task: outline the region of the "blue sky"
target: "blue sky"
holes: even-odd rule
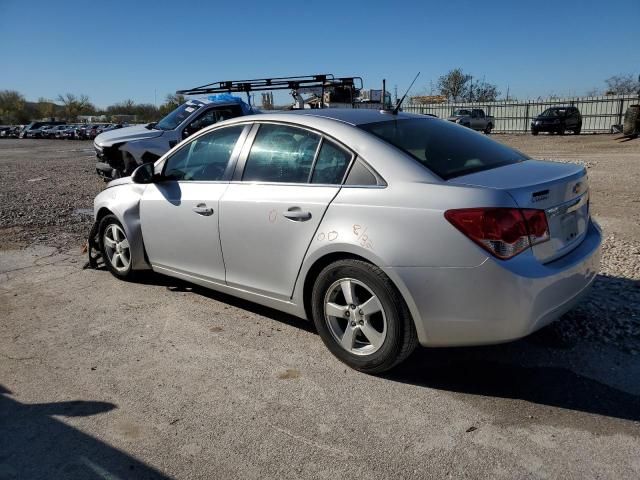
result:
[[[261,77],[328,73],[363,76],[367,88],[379,88],[383,77],[392,91],[395,84],[402,92],[418,70],[422,72],[412,93],[424,92],[445,72],[459,66],[476,78],[483,77],[519,98],[532,98],[549,94],[580,95],[594,87],[602,87],[604,78],[620,73],[640,73],[640,39],[637,26],[640,22],[640,0],[592,1],[438,1],[333,1],[299,2],[261,1],[146,1],[0,0],[0,89],[16,89],[33,101],[39,97],[54,98],[61,93],[87,94],[93,103],[101,107],[129,98],[138,102],[161,103],[167,93],[212,81]]]

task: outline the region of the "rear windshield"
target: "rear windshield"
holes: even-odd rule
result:
[[[525,155],[490,139],[483,135],[450,122],[426,118],[415,118],[411,119],[399,119],[360,125],[359,127],[386,141],[407,153],[444,180],[480,171],[520,162],[529,159]]]

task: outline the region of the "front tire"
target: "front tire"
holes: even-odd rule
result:
[[[334,262],[323,269],[316,280],[312,293],[313,321],[326,347],[339,359],[352,368],[366,373],[377,374],[391,369],[409,356],[417,345],[417,336],[414,324],[407,307],[399,292],[381,269],[364,261],[352,259],[347,259]]]
[[[539,133],[540,132],[536,129],[532,128],[531,131],[531,133],[533,136],[537,136]]]
[[[99,228],[99,244],[101,253],[105,264],[111,273],[118,278],[125,279],[132,279],[134,274],[132,267],[132,260],[131,249],[124,228],[115,215],[106,215],[101,221]]]

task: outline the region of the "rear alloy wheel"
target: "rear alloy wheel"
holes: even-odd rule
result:
[[[312,292],[313,315],[314,323],[324,343],[335,356],[354,369],[369,373],[380,373],[390,369],[405,359],[413,350],[417,344],[417,335],[410,315],[402,297],[382,270],[364,261],[348,259],[338,261],[326,267],[318,276]]]
[[[130,279],[133,275],[131,250],[129,242],[123,227],[114,215],[106,215],[100,223],[100,247],[103,259],[107,267],[113,275],[119,278],[125,278]]]

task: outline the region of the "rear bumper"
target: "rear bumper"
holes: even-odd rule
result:
[[[501,261],[490,258],[477,267],[459,268],[400,267],[384,269],[396,282],[408,303],[414,319],[421,344],[427,346],[458,346],[502,343],[523,337],[550,323],[575,306],[585,294],[595,279],[599,269],[600,257],[601,231],[596,224],[590,222],[586,237],[579,246],[563,257],[547,264],[540,264],[529,250],[508,261]]]
[[[531,126],[531,130],[534,130],[540,132],[554,132],[560,129],[563,126],[560,124],[532,124]]]

